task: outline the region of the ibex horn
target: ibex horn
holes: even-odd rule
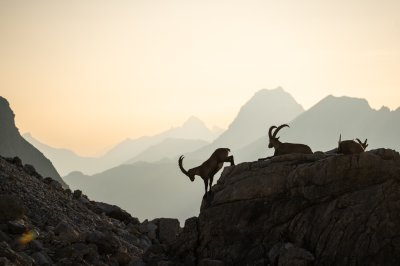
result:
[[[276,137],[276,136],[280,129],[282,129],[284,127],[289,127],[289,125],[285,124],[284,124],[280,126],[274,131],[273,136],[275,139]]]

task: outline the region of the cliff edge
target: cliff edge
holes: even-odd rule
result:
[[[171,255],[185,265],[397,265],[400,260],[400,157],[398,152],[387,149],[379,149],[356,155],[328,155],[318,152],[311,155],[292,154],[276,157],[268,160],[244,163],[225,168],[219,181],[213,188],[213,194],[203,201],[200,215],[187,220],[185,226],[172,247]]]

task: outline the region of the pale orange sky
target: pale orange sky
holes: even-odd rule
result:
[[[34,137],[52,146],[68,148],[85,155],[93,155],[128,137],[134,138],[144,135],[151,135],[182,123],[191,115],[199,117],[209,126],[227,127],[243,104],[259,89],[281,86],[307,109],[329,94],[354,96],[367,99],[374,109],[384,105],[395,110],[400,104],[400,0],[306,1],[200,0],[149,0],[115,1],[97,0],[35,1],[1,0],[0,7],[0,95],[8,99],[16,115],[16,121],[21,133],[31,132]]]

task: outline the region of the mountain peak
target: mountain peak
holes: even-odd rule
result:
[[[190,116],[180,127],[173,128],[168,131],[161,134],[159,134],[165,137],[166,137],[190,139],[202,139],[207,141],[211,141],[216,138],[215,137],[213,133],[205,124],[203,121],[198,118],[194,116]]]
[[[296,113],[299,112],[303,112],[304,108],[298,103],[296,101],[292,95],[287,92],[281,87],[278,87],[273,89],[262,89],[256,92],[253,96],[249,101],[245,103],[240,110],[238,117],[244,113],[257,111],[261,112],[271,108],[271,105],[275,109],[285,113],[287,108],[296,109]]]
[[[258,91],[241,107],[237,116],[229,126],[227,130],[222,133],[213,143],[197,152],[195,156],[205,156],[205,153],[210,153],[214,149],[218,147],[228,147],[232,150],[241,148],[251,143],[265,135],[269,125],[287,123],[291,121],[304,111],[303,107],[297,103],[295,99],[280,87],[273,89],[262,89]]]
[[[290,95],[281,87],[279,86],[273,89],[266,89],[266,88],[259,90],[255,93],[253,97],[258,97],[263,95],[274,94],[285,94]]]
[[[296,102],[294,98],[280,87],[273,89],[263,89],[256,92],[252,98],[242,106],[237,117],[228,128],[246,128],[250,125],[258,127],[265,128],[267,124],[272,124],[280,122],[288,122],[304,111],[303,107]],[[260,131],[264,133],[264,130]]]
[[[199,126],[206,127],[203,121],[198,118],[194,116],[190,116],[184,123],[182,126],[182,127],[193,126]]]
[[[354,106],[361,107],[371,109],[371,108],[367,100],[362,98],[351,97],[347,96],[340,96],[328,95],[320,101],[317,105],[321,104],[328,105],[338,105],[337,108],[339,108],[342,106],[347,106],[352,105],[350,106],[356,107]]]
[[[67,187],[50,161],[37,149],[23,138],[20,134],[18,129],[15,124],[15,116],[8,101],[4,98],[0,96],[0,155],[6,157],[14,157],[16,156],[20,158],[24,164],[30,164],[34,166],[38,172],[40,174],[45,177],[51,177],[59,182],[64,186]]]
[[[387,106],[383,106],[377,111],[382,112],[389,113],[390,111],[390,110]]]
[[[1,96],[0,97],[0,102],[1,106],[3,104],[9,105],[9,103],[7,99]]]
[[[12,110],[8,101],[4,98],[0,96],[0,127],[4,130],[8,132],[11,130],[12,132],[18,131],[15,125],[15,121],[14,120],[15,116]]]

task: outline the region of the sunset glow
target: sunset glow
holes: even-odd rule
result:
[[[21,133],[29,132],[40,141],[56,147],[64,147],[85,155],[95,155],[124,139],[156,134],[173,126],[179,126],[191,115],[201,118],[209,127],[216,126],[226,129],[243,104],[259,89],[281,86],[307,109],[329,94],[366,98],[373,108],[379,109],[383,104],[394,110],[400,106],[400,0],[312,1],[227,0],[215,1],[174,0],[62,1],[43,0],[33,1],[5,0],[0,2],[0,95],[7,98],[16,115],[16,121]]]

